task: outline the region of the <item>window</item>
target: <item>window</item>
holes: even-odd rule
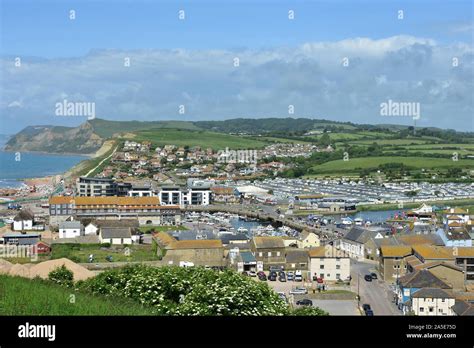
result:
[[[271,257],[272,255],[272,253],[270,252],[268,252],[268,257]]]
[[[444,303],[445,301],[444,297],[441,301],[442,302]]]
[[[263,257],[263,252],[259,252],[259,257]]]
[[[429,307],[429,312],[433,312],[434,311],[434,307]]]
[[[320,265],[320,269],[324,269],[324,265]]]
[[[336,265],[336,269],[340,269],[340,265]]]
[[[280,256],[280,252],[277,252],[277,256]]]
[[[420,307],[419,310],[420,312],[424,312],[424,308],[422,307]]]

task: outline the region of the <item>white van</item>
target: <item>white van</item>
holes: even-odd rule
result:
[[[301,270],[296,270],[295,272],[294,281],[298,281],[298,282],[302,281],[302,274]]]

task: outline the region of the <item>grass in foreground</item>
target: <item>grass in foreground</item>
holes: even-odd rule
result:
[[[102,315],[106,316],[117,315],[154,315],[153,308],[146,307],[130,300],[114,297],[113,299],[100,295],[94,295],[76,291],[39,279],[29,279],[4,275],[0,275],[0,315],[71,315]],[[75,303],[71,303],[71,295],[75,295]]]

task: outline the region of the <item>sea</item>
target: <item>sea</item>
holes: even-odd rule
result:
[[[42,177],[51,175],[60,174],[65,172],[78,163],[88,158],[87,156],[75,155],[57,155],[38,153],[31,153],[21,152],[19,159],[14,152],[8,152],[0,151],[0,188],[12,187],[20,187],[23,183],[22,179]]]

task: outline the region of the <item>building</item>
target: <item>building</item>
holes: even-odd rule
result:
[[[399,278],[406,274],[407,270],[407,265],[406,258],[412,254],[412,249],[410,246],[398,245],[395,246],[391,245],[380,246],[379,272],[383,279],[387,282],[395,282]]]
[[[249,251],[243,251],[238,253],[236,257],[237,270],[238,272],[249,271],[256,271],[257,269],[257,262],[255,256]]]
[[[397,304],[400,310],[405,314],[409,314],[411,311],[411,307],[412,303],[411,300],[414,293],[424,288],[434,288],[447,290],[452,288],[450,286],[435,276],[428,270],[420,270],[415,272],[406,274],[406,275],[398,279],[396,287],[397,300]]]
[[[169,243],[165,248],[166,252],[162,259],[162,263],[166,265],[187,266],[198,266],[223,267],[226,265],[226,261],[224,257],[224,248],[220,240],[180,240]]]
[[[77,197],[65,199],[64,197],[51,197],[49,201],[50,203],[50,223],[54,225],[66,220],[69,216],[73,216],[78,219],[99,219],[110,220],[137,219],[140,225],[179,225],[181,222],[181,210],[179,206],[161,206],[160,201],[158,197],[117,197]]]
[[[442,228],[438,229],[437,233],[442,240],[445,246],[450,247],[472,247],[473,245],[471,237],[467,231],[464,225],[457,222],[453,222]]]
[[[28,230],[32,230],[33,226],[34,216],[32,212],[28,210],[22,210],[14,217],[13,226],[13,230],[18,231]]]
[[[358,226],[354,226],[339,242],[339,249],[344,251],[350,255],[350,257],[360,260],[365,259],[367,255],[366,250],[366,243],[371,239],[383,239],[387,231],[386,229],[375,228],[373,229],[365,228]]]
[[[454,291],[462,292],[466,290],[465,281],[465,276],[462,267],[457,266],[453,264],[445,262],[439,262],[421,263],[415,266],[411,262],[411,258],[415,256],[412,256],[407,259],[408,261],[408,272],[413,272],[422,269],[428,270],[434,275],[441,280],[447,284],[451,286]]]
[[[40,241],[35,244],[35,249],[37,254],[42,255],[49,254],[51,251],[51,246],[48,244],[42,241]]]
[[[112,245],[131,245],[132,241],[131,228],[129,227],[104,227],[100,228],[99,235],[99,239],[100,243],[109,243]]]
[[[84,235],[98,235],[99,227],[97,223],[91,222],[87,224],[84,229]]]
[[[3,235],[3,243],[6,245],[36,245],[41,239],[41,235],[38,233],[22,233],[8,232]]]
[[[350,258],[348,253],[337,249],[331,246],[320,246],[309,250],[309,259],[310,263],[309,270],[312,278],[314,279],[319,278],[325,281],[334,281],[350,279]]]
[[[456,299],[455,304],[452,308],[453,314],[459,316],[474,316],[474,304],[466,301],[461,300],[457,300]]]
[[[297,247],[304,248],[310,248],[319,247],[320,245],[320,241],[319,236],[315,233],[308,231],[303,231],[300,235],[300,243]]]
[[[300,270],[304,271],[308,270],[309,266],[309,257],[308,250],[302,249],[288,248],[290,249],[286,249],[285,256],[286,262],[285,266],[285,270]]]
[[[285,255],[285,245],[283,239],[280,237],[254,237],[251,241],[251,250],[254,254],[257,261],[257,270],[269,269],[270,266],[285,266],[286,262]]]
[[[59,238],[73,238],[78,237],[84,235],[84,230],[83,226],[80,221],[64,221],[59,223]]]
[[[76,196],[87,196],[91,197],[104,196],[125,196],[129,193],[127,192],[132,189],[132,185],[129,183],[117,183],[114,179],[106,178],[95,178],[81,177],[76,180]]]
[[[423,288],[413,293],[411,297],[411,311],[418,316],[450,316],[454,315],[452,308],[455,304],[455,298],[451,293],[445,290],[437,288]]]
[[[218,186],[213,186],[215,187],[211,187],[212,196],[212,200],[215,202],[222,203],[238,203],[240,199],[239,200],[239,195],[236,189],[232,187]]]

